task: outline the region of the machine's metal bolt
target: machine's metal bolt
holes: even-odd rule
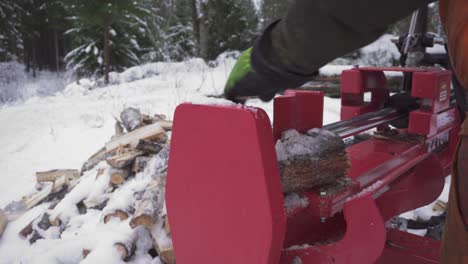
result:
[[[327,218],[325,217],[321,217],[320,220],[321,223],[325,223],[327,220]]]
[[[327,192],[323,191],[321,191],[320,194],[321,197],[323,197],[327,196]]]

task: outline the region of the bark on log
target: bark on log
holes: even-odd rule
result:
[[[162,128],[166,131],[171,131],[173,126],[173,121],[167,120],[162,120],[155,123],[160,124]]]
[[[131,148],[135,148],[140,140],[143,139],[154,141],[165,141],[167,137],[166,138],[166,133],[162,127],[158,124],[154,124],[145,126],[123,135],[105,144],[106,150],[112,150],[116,149],[120,146],[130,145]]]
[[[127,108],[122,111],[120,118],[122,122],[122,124],[128,132],[130,132],[136,129],[142,125],[143,123],[143,117],[139,110],[134,108]]]
[[[153,229],[151,233],[155,244],[154,247],[160,257],[163,261],[164,263],[169,264],[175,264],[176,262],[172,240],[162,227],[162,223],[160,224],[159,224]]]
[[[34,221],[38,218],[36,218],[33,220],[26,226],[21,230],[20,229],[19,236],[24,239],[25,239],[30,235],[33,233],[33,225]]]
[[[148,163],[151,159],[150,157],[145,157],[141,156],[143,157],[137,157],[134,162],[132,168],[132,172],[134,173],[138,173],[144,171]]]
[[[116,169],[112,169],[110,172],[111,175],[110,180],[111,184],[115,185],[119,185],[123,183],[128,178],[129,174],[128,170]]]
[[[136,150],[138,150],[144,152],[148,154],[157,154],[162,150],[164,146],[163,145],[152,141],[144,140],[140,140],[137,146],[136,145]]]
[[[439,200],[437,200],[433,207],[433,211],[436,212],[445,212],[447,209],[447,203],[443,201]]]
[[[350,165],[344,142],[336,135],[331,132],[319,129],[312,129],[306,134],[300,134],[294,130],[290,130],[283,133],[281,140],[277,141],[276,148],[284,193],[297,192],[301,192],[314,187],[330,184],[343,177],[347,174]]]
[[[135,213],[130,222],[130,226],[134,228],[138,226],[144,226],[148,228],[152,226],[157,222],[163,207],[164,207],[164,199],[165,193],[166,177],[160,176],[155,179],[147,188],[142,198],[137,205]]]
[[[116,218],[121,220],[119,221],[123,221],[127,219],[128,219],[129,216],[127,212],[120,210],[116,210],[111,213],[106,214],[104,217],[104,223],[108,223],[111,219]]]
[[[91,252],[91,250],[89,249],[83,249],[82,252],[82,258],[85,259]]]
[[[80,172],[77,170],[73,170],[67,169],[65,170],[55,170],[43,172],[36,172],[36,178],[38,183],[45,182],[53,182],[57,179],[62,176],[65,176],[69,181],[76,179],[80,177]]]
[[[139,157],[145,154],[144,152],[140,151],[131,151],[129,152],[107,158],[106,161],[112,168],[118,169],[122,169],[127,167],[131,165],[137,157]]]
[[[81,171],[81,174],[94,168],[96,165],[110,157],[116,155],[117,149],[107,150],[105,147],[101,149],[96,153],[94,154],[83,164]]]
[[[0,209],[0,239],[2,235],[5,230],[8,223],[8,219],[6,215],[3,211],[3,210]]]
[[[138,238],[138,234],[135,230],[132,235],[126,239],[124,239],[124,240],[114,244],[115,249],[116,248],[120,255],[122,260],[126,260],[133,255],[136,248],[136,241]]]
[[[164,216],[164,229],[166,233],[170,235],[171,234],[171,230],[170,228],[168,216],[166,216],[168,215]]]

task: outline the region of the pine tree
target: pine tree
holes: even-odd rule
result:
[[[140,60],[138,55],[140,48],[137,36],[142,33],[143,27],[141,17],[146,14],[148,14],[148,10],[143,10],[137,1],[119,0],[104,0],[100,1],[88,0],[65,0],[66,7],[75,26],[66,32],[73,36],[73,42],[76,48],[67,54],[66,58],[68,67],[72,69],[79,76],[87,75],[104,76],[105,83],[109,83],[109,71],[119,71],[131,66],[139,64]]]
[[[278,19],[283,17],[287,12],[288,7],[290,2],[290,0],[262,0],[261,7],[260,6],[262,21],[262,27],[266,27],[267,26],[274,21]]]
[[[22,10],[20,6],[18,5],[16,0],[2,0],[0,3],[0,61],[8,61],[17,58],[21,54],[22,42],[20,31],[20,19],[19,15]]]
[[[201,38],[202,58],[209,60],[214,59],[223,52],[231,50],[244,50],[253,44],[253,40],[257,31],[257,25],[258,21],[254,5],[251,0],[208,0],[203,3],[202,10],[203,14],[201,28]]]

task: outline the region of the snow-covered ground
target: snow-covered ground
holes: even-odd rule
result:
[[[90,89],[96,86],[91,80],[83,80],[70,84],[62,91],[46,97],[34,97],[22,103],[0,108],[0,123],[3,127],[0,131],[0,208],[5,207],[8,203],[34,191],[35,181],[35,172],[56,169],[80,169],[84,161],[106,143],[114,133],[115,119],[125,107],[139,108],[142,112],[152,114],[163,114],[172,119],[175,107],[181,103],[186,102],[209,104],[231,104],[226,100],[212,96],[221,94],[227,77],[235,61],[228,56],[219,58],[215,67],[209,67],[201,60],[195,59],[179,63],[154,63],[132,68],[120,74],[112,74],[111,79],[112,85],[102,88]],[[46,206],[42,205],[28,212],[19,219],[9,224],[0,242],[0,263],[10,263],[22,260],[26,263],[35,263],[34,256],[47,248],[38,246],[30,249],[29,244],[18,237],[18,231],[45,210]],[[327,124],[339,120],[339,100],[326,98],[324,119]],[[263,108],[272,117],[272,103],[265,103],[258,100],[249,100],[248,105]],[[328,74],[338,74],[344,69],[351,66],[326,66],[321,72]],[[412,212],[409,217],[416,218],[427,214],[427,208],[419,212]],[[50,253],[49,263],[60,263],[61,259]],[[57,244],[54,250],[61,251],[68,250]]]

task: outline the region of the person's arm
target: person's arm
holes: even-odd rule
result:
[[[444,26],[447,35],[448,47],[453,69],[462,87],[464,87],[465,95],[468,91],[468,2],[465,0],[440,0],[440,10],[441,20]],[[468,226],[468,137],[468,122],[461,131],[462,141],[459,149],[457,167],[457,173],[455,181],[458,199],[459,209],[466,225]]]
[[[295,0],[291,4],[285,18],[274,23],[267,28],[248,55],[250,60],[243,59],[243,63],[234,68],[236,78],[231,78],[224,92],[227,98],[235,101],[238,97],[259,95],[262,100],[267,101],[272,99],[275,93],[288,88],[295,88],[310,80],[320,67],[332,60],[371,42],[383,34],[389,25],[410,14],[416,9],[429,3],[434,0]],[[241,76],[249,76],[247,81]]]

